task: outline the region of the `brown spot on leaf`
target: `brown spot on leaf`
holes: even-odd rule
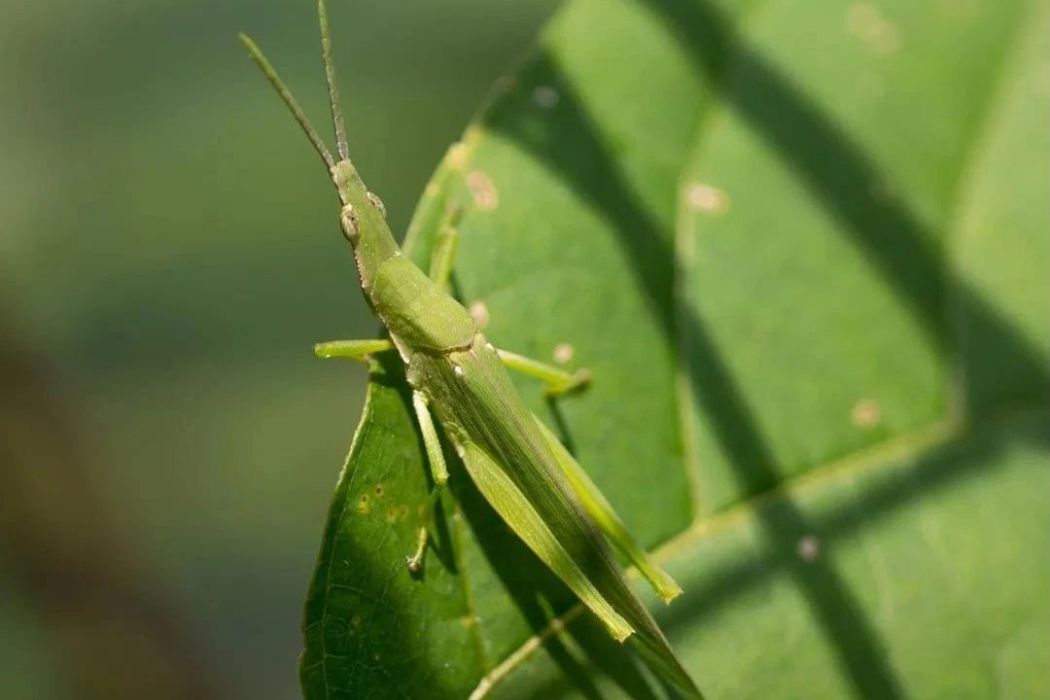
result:
[[[686,200],[690,209],[713,215],[720,215],[726,213],[729,209],[730,204],[729,195],[724,191],[706,183],[694,182],[687,187],[686,194]]]
[[[573,359],[574,353],[574,347],[568,343],[562,343],[555,346],[553,350],[553,358],[556,363],[564,365],[569,363]]]
[[[854,406],[851,412],[851,420],[854,425],[859,428],[870,428],[878,425],[881,420],[881,410],[879,405],[874,399],[860,399]]]
[[[808,563],[816,560],[820,553],[820,541],[815,535],[806,535],[799,539],[797,546],[797,554],[801,560]]]
[[[896,53],[900,48],[902,43],[897,27],[883,16],[879,8],[873,2],[863,1],[852,4],[847,12],[846,23],[847,30],[853,35],[861,39],[873,52],[884,56]]]
[[[369,497],[367,494],[362,494],[359,499],[356,508],[359,514],[366,515],[371,512],[371,505]]]
[[[469,306],[469,313],[479,328],[483,329],[488,325],[490,318],[489,312],[485,303],[481,301],[476,301]]]
[[[491,211],[498,207],[498,193],[493,183],[489,177],[484,171],[478,170],[474,170],[466,175],[466,185],[470,191],[476,205],[480,209],[484,211]]]

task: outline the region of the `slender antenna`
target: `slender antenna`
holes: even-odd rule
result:
[[[328,88],[330,105],[337,143],[337,149],[341,160],[349,160],[349,150],[344,119],[342,113],[334,63],[332,56],[332,45],[326,6],[324,0],[318,0],[318,10],[322,48],[322,56]]]
[[[278,93],[295,118],[329,170],[335,166],[335,160],[316,130],[312,125],[299,105],[276,71],[251,38],[242,33],[238,35],[250,55],[268,80]]]

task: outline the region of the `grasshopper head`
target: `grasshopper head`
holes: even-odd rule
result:
[[[356,248],[362,237],[362,231],[366,232],[379,225],[380,221],[385,220],[385,208],[377,196],[368,191],[352,162],[348,160],[341,160],[330,169],[331,176],[343,206],[340,213],[340,222],[344,235]]]
[[[332,179],[341,200],[340,223],[344,235],[353,247],[358,270],[365,290],[369,290],[381,264],[390,257],[398,254],[399,250],[385,219],[385,208],[379,197],[369,191],[350,160],[344,158],[331,167]]]
[[[385,208],[379,198],[368,190],[349,158],[349,150],[331,51],[331,40],[324,0],[318,0],[322,53],[337,146],[338,160],[332,154],[276,71],[253,41],[245,35],[239,35],[249,53],[285,103],[325,164],[341,201],[340,223],[343,233],[353,247],[363,286],[367,292],[380,264],[388,258],[398,254],[398,247],[385,221]]]

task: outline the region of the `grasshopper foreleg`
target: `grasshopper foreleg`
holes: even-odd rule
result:
[[[337,340],[318,343],[313,347],[316,356],[323,359],[334,358],[344,358],[359,361],[367,361],[371,355],[389,350],[394,347],[392,342],[388,339],[372,339],[368,340]]]

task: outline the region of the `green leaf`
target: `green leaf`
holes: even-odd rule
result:
[[[519,383],[533,408],[555,425],[630,527],[680,581],[686,593],[670,606],[654,608],[686,665],[711,697],[1041,697],[1050,692],[1050,603],[1043,590],[1050,561],[1046,421],[1050,251],[1044,207],[1050,185],[1047,74],[1047,2],[785,2],[575,0],[558,13],[533,56],[501,84],[493,102],[442,164],[420,206],[410,234],[411,254],[425,263],[437,221],[450,202],[468,199],[455,278],[461,298],[488,311],[488,335],[501,347],[546,359],[565,343],[595,378],[589,391],[546,407],[535,384]],[[494,697],[660,697],[658,687],[631,655],[615,645],[493,514],[455,463],[423,577],[412,578],[403,563],[423,519],[428,480],[395,357],[374,371],[365,414],[336,494],[308,605],[304,681],[307,697],[465,697],[481,684]]]

